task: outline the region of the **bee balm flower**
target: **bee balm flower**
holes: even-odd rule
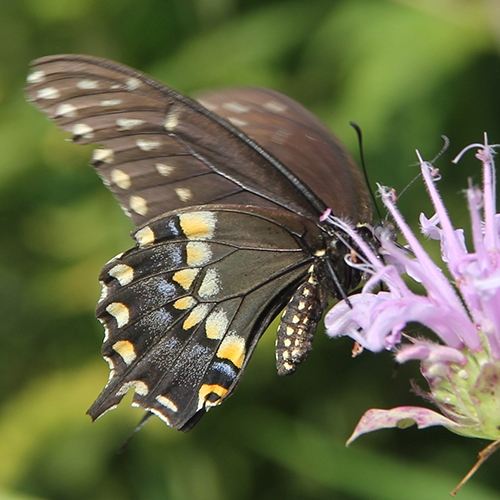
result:
[[[440,412],[421,407],[400,407],[387,410],[371,409],[363,415],[347,444],[366,432],[384,428],[403,427],[416,423],[419,428],[441,425],[458,434],[496,441],[486,449],[477,466],[500,445],[500,215],[496,211],[493,150],[485,138],[485,144],[473,144],[460,153],[455,163],[467,149],[478,148],[476,156],[483,164],[483,190],[469,185],[466,194],[471,221],[472,251],[466,248],[463,230],[454,228],[434,182],[432,166],[419,158],[423,178],[436,212],[430,219],[421,214],[420,223],[423,235],[440,241],[442,259],[452,279],[448,278],[426,252],[397,209],[392,192],[384,187],[380,189],[383,201],[407,242],[410,252],[396,245],[389,231],[383,229],[378,236],[384,263],[361,238],[340,221],[334,222],[348,232],[361,250],[364,270],[371,274],[361,293],[337,304],[324,319],[330,336],[348,335],[364,348],[375,352],[385,349],[394,350],[397,362],[419,360],[422,373],[429,385],[428,399],[433,402]],[[436,334],[440,342],[422,338],[410,338],[402,332],[409,322],[420,322]],[[425,295],[419,295],[410,290],[401,276],[402,271],[425,288]],[[385,284],[386,291],[373,292],[381,281]]]

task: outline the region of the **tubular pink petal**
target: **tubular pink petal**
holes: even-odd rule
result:
[[[421,360],[426,359],[429,355],[432,348],[432,343],[428,341],[418,341],[414,344],[408,344],[400,347],[397,352],[395,357],[396,361],[402,364],[410,360]]]
[[[341,301],[331,308],[325,316],[324,321],[327,335],[331,337],[335,337],[349,335],[352,330],[356,330],[358,326],[351,318],[351,309],[345,301]]]
[[[452,225],[446,209],[438,192],[429,170],[431,167],[421,159],[420,155],[418,155],[421,162],[421,170],[423,178],[440,222],[440,226],[443,233],[441,239],[446,239],[450,261],[459,260],[464,254],[464,250],[456,238],[454,227]]]
[[[495,177],[495,172],[493,158],[494,151],[487,143],[487,137],[485,133],[485,144],[483,148],[479,150],[476,156],[483,162],[483,189],[484,211],[485,229],[485,244],[488,249],[498,249],[498,236],[495,230],[496,200],[495,189],[496,184]]]
[[[467,317],[463,317],[448,307],[438,304],[427,298],[415,295],[415,296],[398,300],[388,300],[371,309],[369,317],[371,322],[366,337],[371,340],[382,337],[393,331],[395,325],[417,322],[424,325],[435,332],[448,345],[458,349],[463,347],[462,338],[469,336],[471,325]],[[358,319],[367,317],[366,311],[358,310],[359,318],[356,314],[357,310],[354,307],[353,318]],[[375,346],[366,344],[365,347],[371,350]]]
[[[393,203],[383,194],[382,199],[410,246],[419,264],[424,271],[422,278],[422,282],[430,294],[434,292],[441,296],[446,290],[446,298],[449,305],[465,313],[461,303],[452,287],[439,268],[434,263],[416,238],[414,234]]]
[[[432,363],[450,364],[465,365],[467,362],[467,357],[459,350],[447,346],[437,345],[431,349],[428,357],[428,361]]]
[[[436,213],[429,220],[424,213],[421,213],[419,217],[419,221],[421,229],[422,234],[425,236],[435,240],[441,240],[441,229],[438,227],[439,223],[439,219]]]
[[[472,149],[483,149],[485,146],[485,144],[479,143],[472,143],[461,150],[457,155],[452,161],[452,163],[457,164],[461,159],[464,154],[468,151]],[[487,142],[487,136],[485,133],[485,142]]]

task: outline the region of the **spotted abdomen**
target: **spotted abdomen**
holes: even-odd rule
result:
[[[309,276],[306,282],[302,283],[290,300],[283,313],[277,334],[276,345],[276,363],[278,374],[283,375],[292,374],[298,365],[306,359],[312,349],[312,343],[316,328],[324,310],[326,301],[325,293],[317,278],[316,266],[312,265],[309,271]]]

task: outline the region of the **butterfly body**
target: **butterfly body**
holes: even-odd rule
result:
[[[133,404],[155,414],[176,429],[189,430],[210,407],[220,403],[234,391],[258,341],[273,318],[286,306],[278,331],[276,350],[278,373],[289,374],[308,356],[315,330],[329,296],[336,296],[339,286],[347,290],[356,285],[360,276],[343,262],[348,249],[340,243],[333,229],[318,220],[327,206],[353,222],[367,222],[371,216],[368,196],[360,175],[347,153],[321,122],[293,100],[269,89],[232,89],[200,96],[202,105],[125,66],[90,56],[51,56],[36,60],[26,88],[29,98],[62,128],[71,132],[76,143],[103,145],[94,151],[93,165],[135,225],[135,247],[111,260],[100,275],[104,291],[95,312],[107,330],[102,351],[112,370],[109,382],[88,413],[94,418],[115,407],[130,388],[135,391]]]

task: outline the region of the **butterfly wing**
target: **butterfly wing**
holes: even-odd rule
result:
[[[343,145],[319,119],[304,107],[289,97],[272,89],[262,88],[231,88],[218,91],[205,92],[196,97],[201,104],[239,128],[265,150],[285,165],[331,208],[336,216],[346,218],[354,222],[370,222],[372,216],[369,195],[360,171]]]
[[[102,271],[103,295],[97,308],[97,315],[107,330],[102,352],[110,365],[112,375],[107,386],[88,412],[94,419],[116,406],[129,389],[135,389],[134,405],[156,414],[170,426],[188,431],[210,407],[218,404],[233,391],[261,335],[304,278],[315,259],[314,254],[325,244],[316,225],[306,218],[263,207],[220,206],[211,205],[185,209],[156,218],[135,233],[136,247],[109,262]]]
[[[324,203],[315,195],[286,167],[239,130],[199,104],[179,94],[147,76],[120,64],[92,57],[76,55],[60,55],[41,58],[33,63],[26,90],[29,99],[63,129],[73,134],[73,140],[80,144],[96,143],[104,146],[94,151],[93,163],[105,183],[137,226],[167,211],[199,204],[218,203],[261,205],[279,207],[307,216],[319,214],[325,209]]]

